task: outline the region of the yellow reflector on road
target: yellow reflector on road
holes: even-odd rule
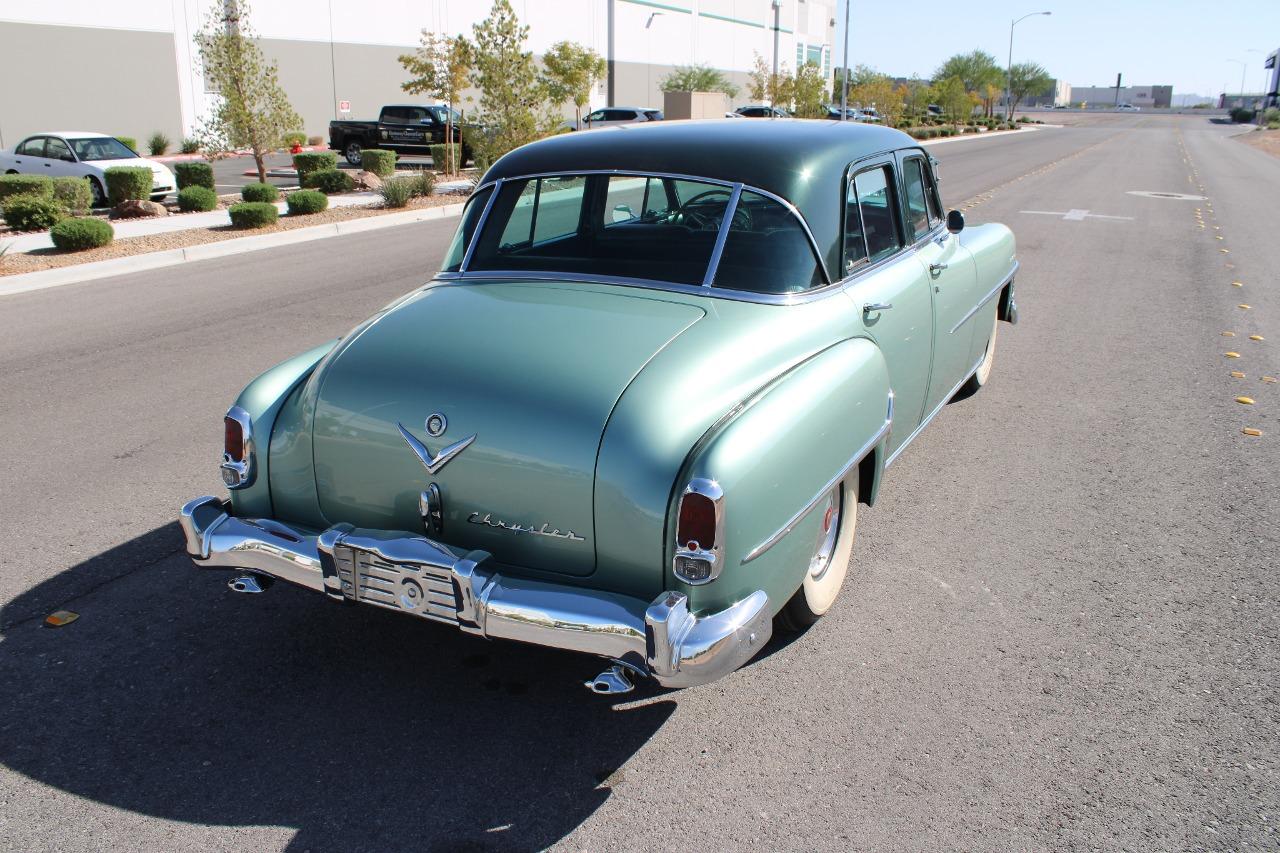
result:
[[[1230,351],[1223,354],[1228,358],[1240,358],[1240,354],[1234,351]]]
[[[1255,436],[1255,437],[1263,435],[1262,431],[1258,429],[1249,427],[1242,428],[1242,433],[1249,436]]]
[[[1237,305],[1238,308],[1244,310],[1248,310],[1252,307],[1248,304],[1247,304],[1242,303]]]
[[[1249,405],[1253,405],[1255,402],[1253,398],[1245,396],[1239,396],[1235,398],[1235,401],[1241,404]]]
[[[1233,371],[1229,374],[1234,378],[1240,379],[1241,378],[1245,378],[1245,373],[1238,371]]]
[[[1237,334],[1232,331],[1223,331],[1220,336],[1229,337],[1233,337]]]
[[[1264,337],[1260,335],[1249,335],[1250,340],[1255,341],[1263,341]]]
[[[71,611],[59,610],[47,616],[44,623],[52,627],[61,627],[69,624],[79,618],[79,614]]]

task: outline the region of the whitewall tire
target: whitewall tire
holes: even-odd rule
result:
[[[962,389],[962,396],[967,396],[973,393],[988,383],[993,367],[999,324],[999,320],[997,316],[993,321],[992,329],[986,347],[983,359],[974,373],[965,384]]]
[[[801,586],[779,613],[779,620],[782,626],[793,630],[800,630],[813,624],[831,609],[842,587],[847,574],[855,538],[858,501],[858,485],[856,469],[847,481],[836,486],[812,511],[819,519],[812,555]]]

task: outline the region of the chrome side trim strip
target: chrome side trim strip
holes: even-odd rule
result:
[[[468,268],[492,207],[501,189],[503,180],[499,179],[493,183],[493,190],[489,196],[465,252],[464,257],[459,269],[460,273],[465,272]],[[483,188],[478,188],[473,192],[473,196],[479,192]]]
[[[979,359],[955,386],[949,391],[929,414],[906,439],[886,460],[885,467],[887,468],[942,409],[977,370],[981,365],[983,358]]]
[[[979,311],[986,304],[1000,292],[1015,276],[1020,265],[1018,261],[1015,261],[1011,270],[1004,278],[953,326],[950,330],[952,334]]]
[[[727,239],[728,233],[732,226],[732,222],[743,188],[742,183],[736,183],[733,187],[717,237],[702,285],[706,288],[711,288]]]
[[[880,443],[891,432],[893,398],[891,393],[888,405],[890,415],[876,433],[866,442],[840,471],[818,491],[808,503],[779,529],[749,552],[740,562],[744,565],[760,557],[796,527],[818,504],[821,499],[832,489]]]

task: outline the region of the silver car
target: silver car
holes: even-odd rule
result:
[[[607,107],[595,111],[586,116],[584,122],[588,128],[594,128],[622,124],[651,121],[661,121],[664,117],[662,111],[655,108],[625,107]]]

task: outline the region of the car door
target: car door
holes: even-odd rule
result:
[[[36,136],[23,141],[15,150],[15,156],[13,168],[20,173],[29,174],[52,174],[44,155],[47,137],[41,136]]]
[[[970,359],[974,322],[969,313],[975,304],[976,272],[972,256],[961,244],[957,236],[947,231],[929,158],[919,149],[909,149],[899,154],[908,211],[923,206],[929,230],[917,244],[914,256],[927,276],[932,288],[934,327],[933,365],[926,405],[926,414],[945,403],[974,367]]]
[[[901,215],[896,164],[892,155],[858,163],[848,180],[845,194],[843,268],[847,283],[845,293],[852,302],[863,333],[877,344],[885,356],[894,397],[894,419],[887,449],[891,455],[901,447],[920,423],[928,389],[933,342],[931,283],[913,255]]]
[[[48,164],[46,173],[56,177],[71,176],[80,176],[84,174],[84,170],[76,160],[70,148],[63,139],[55,137],[48,137],[46,141],[45,154],[45,159]]]

